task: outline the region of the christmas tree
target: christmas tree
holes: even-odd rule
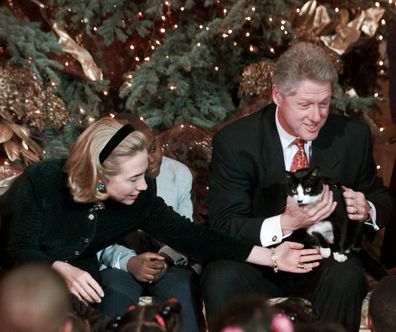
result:
[[[245,0],[226,1],[222,0],[148,0],[144,1],[114,0],[1,0],[0,6],[0,158],[14,164],[20,160],[25,165],[45,157],[64,156],[79,131],[99,117],[123,111],[138,113],[149,125],[161,130],[176,130],[180,124],[190,124],[182,130],[197,131],[186,137],[184,144],[193,144],[194,137],[203,130],[207,130],[200,140],[206,144],[212,133],[228,121],[255,111],[269,100],[271,65],[292,42],[306,40],[322,45],[334,60],[340,75],[340,83],[333,102],[333,111],[352,116],[363,116],[376,130],[370,116],[381,97],[377,90],[377,79],[387,75],[383,57],[378,46],[386,40],[387,24],[394,19],[395,1],[343,1],[315,1],[281,0],[277,1]]]

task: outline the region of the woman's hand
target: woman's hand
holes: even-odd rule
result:
[[[74,266],[68,263],[60,261],[56,261],[52,264],[52,268],[60,274],[64,279],[68,287],[69,291],[77,297],[80,301],[88,303],[100,303],[101,299],[104,295],[103,289],[101,287],[93,277],[89,273]]]
[[[264,247],[254,246],[249,256],[246,261],[250,263],[271,267],[275,267],[281,271],[297,273],[304,273],[312,271],[313,268],[319,266],[319,260],[323,259],[318,249],[304,249],[303,244],[285,241],[273,250]]]
[[[319,266],[319,260],[324,259],[320,254],[319,249],[304,249],[303,244],[298,243],[294,242],[290,242],[286,241],[281,244],[275,248],[274,252],[277,257],[277,261],[278,269],[282,271],[298,273],[303,273],[311,271],[315,267]]]
[[[143,282],[151,282],[156,279],[157,276],[164,272],[167,267],[164,257],[158,254],[149,252],[135,256],[131,257],[128,261],[127,266],[128,272],[132,274],[138,281]]]

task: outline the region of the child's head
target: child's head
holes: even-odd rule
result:
[[[369,300],[368,319],[368,325],[372,331],[379,332],[391,332],[396,331],[396,276],[386,276],[380,280],[372,292]]]
[[[105,332],[131,332],[135,331],[144,332],[176,332],[180,330],[181,320],[180,312],[181,308],[180,304],[174,299],[171,299],[163,303],[153,305],[137,306],[131,306],[125,314],[114,317],[110,322],[106,324]]]
[[[65,282],[61,276],[52,269],[49,265],[42,263],[30,263],[18,267],[4,274],[0,282],[0,313],[1,331],[35,332],[42,332],[65,331],[67,323],[67,315],[69,311],[69,293]]]
[[[246,296],[237,297],[224,307],[222,311],[218,314],[212,322],[210,322],[211,330],[225,332],[263,332],[280,331],[285,332],[293,330],[293,326],[291,321],[288,316],[278,311],[272,306],[268,305],[268,301],[265,297],[257,295],[244,295]]]

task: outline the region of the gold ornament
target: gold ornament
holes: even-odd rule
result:
[[[303,28],[306,30],[310,30],[316,36],[320,35],[325,28],[331,23],[331,19],[326,9],[323,5],[317,6],[317,1],[316,0],[312,1],[309,1],[304,4],[299,12],[299,13],[295,20],[294,25],[299,28]]]
[[[0,158],[0,195],[4,194],[9,187],[16,178],[23,172],[22,168],[9,163],[7,160],[2,159],[2,161]]]
[[[274,63],[267,61],[263,61],[258,63],[252,64],[245,68],[242,74],[242,79],[239,88],[239,94],[247,96],[256,96],[267,97],[271,95],[272,87],[272,74]]]
[[[347,10],[341,10],[339,14],[340,16],[340,21],[335,30],[336,34],[332,35],[322,36],[320,38],[325,45],[329,48],[341,55],[343,54],[361,38],[361,32],[364,32],[369,37],[373,37],[378,27],[378,23],[383,15],[385,11],[382,7],[376,8],[373,7],[366,10],[361,11],[353,20],[349,22],[349,16]]]
[[[86,77],[93,81],[99,81],[103,80],[103,74],[100,68],[96,64],[91,55],[85,48],[77,44],[70,36],[66,31],[58,27],[55,22],[52,27],[59,37],[59,42],[64,52],[69,53],[73,57],[80,63]]]
[[[23,161],[26,164],[28,164],[39,161],[43,156],[42,150],[40,146],[30,137],[30,133],[28,129],[24,127],[4,119],[0,121],[0,148],[2,147],[8,160],[12,162],[19,160]]]
[[[8,65],[0,69],[0,117],[11,122],[18,122],[37,128],[40,132],[49,126],[57,130],[61,129],[65,124],[73,121],[62,100],[55,95],[56,89],[50,84],[45,88],[39,79],[35,77],[30,69],[26,68],[15,68]]]

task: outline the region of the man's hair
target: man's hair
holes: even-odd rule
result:
[[[373,330],[379,332],[392,332],[396,331],[396,276],[386,276],[380,280],[372,292],[369,301],[368,315],[371,320],[373,326]]]
[[[96,187],[99,182],[110,176],[116,175],[119,171],[120,158],[127,156],[134,156],[137,152],[145,149],[146,140],[144,135],[138,131],[133,131],[120,142],[101,165],[99,158],[100,153],[108,142],[123,125],[117,120],[110,117],[105,117],[90,125],[79,137],[72,147],[69,156],[66,161],[64,169],[68,176],[68,184],[70,188],[71,194],[76,202],[86,203],[100,200],[104,200],[108,198],[108,194],[96,191]]]
[[[65,282],[62,277],[47,264],[41,263],[29,263],[17,267],[5,273],[0,280],[0,331],[11,332],[50,332],[59,331],[66,323],[70,303],[69,300],[69,293]]]
[[[307,79],[320,82],[330,82],[333,90],[337,82],[338,75],[333,62],[322,47],[306,42],[299,42],[293,45],[280,56],[275,65],[272,77],[272,82],[279,90],[284,95],[291,95],[295,93],[298,87],[298,83],[302,80]]]

